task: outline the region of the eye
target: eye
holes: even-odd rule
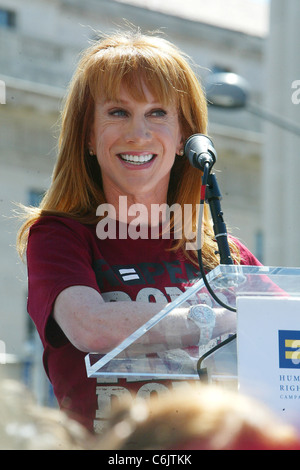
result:
[[[156,109],[152,110],[150,114],[155,117],[162,117],[166,116],[167,112],[163,109],[159,108],[160,109]]]
[[[127,111],[121,108],[116,108],[109,111],[109,113],[110,116],[118,116],[120,117],[127,116]]]

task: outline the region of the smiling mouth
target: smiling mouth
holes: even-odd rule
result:
[[[146,163],[148,163],[157,155],[153,154],[136,155],[128,154],[118,154],[118,155],[121,159],[127,163],[129,163],[135,165],[142,165]]]

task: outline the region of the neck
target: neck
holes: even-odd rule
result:
[[[167,195],[167,191],[159,194],[152,193],[151,196],[146,194],[134,195],[123,195],[110,191],[106,193],[107,195],[107,203],[113,206],[115,211],[117,220],[121,222],[128,223],[155,226],[163,222],[165,218]]]

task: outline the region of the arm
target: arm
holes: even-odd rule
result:
[[[72,286],[62,291],[58,296],[54,304],[53,317],[71,343],[78,349],[85,352],[94,352],[106,353],[115,347],[157,313],[164,308],[164,304],[155,303],[122,301],[118,302],[105,302],[102,297],[95,289],[85,286]],[[147,334],[141,337],[138,341],[146,346],[145,342],[153,344],[162,345],[167,348],[183,347],[199,343],[199,328],[191,321],[186,321],[189,308],[179,308],[169,313],[159,324],[154,326]],[[215,337],[230,331],[235,324],[235,314],[219,308],[216,312],[216,325],[212,336]],[[181,337],[186,344],[182,344]]]

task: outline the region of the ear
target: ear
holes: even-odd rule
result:
[[[181,157],[184,153],[184,139],[182,135],[180,134],[177,145],[176,149],[176,153],[177,155],[181,155]]]
[[[95,143],[95,137],[94,124],[92,121],[90,131],[88,135],[88,142],[92,145],[96,144]]]
[[[96,141],[93,126],[92,128],[89,135],[88,142],[88,150],[90,154],[90,155],[94,155],[96,152],[95,153],[96,147]]]

